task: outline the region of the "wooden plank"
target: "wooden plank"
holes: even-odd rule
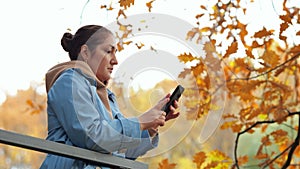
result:
[[[8,131],[2,130],[0,128],[0,143],[19,147],[37,151],[45,153],[53,154],[66,157],[87,161],[97,166],[104,166],[116,168],[130,168],[147,169],[148,165],[140,162],[122,158],[89,150],[72,146],[67,145],[51,141],[33,137],[20,134]]]

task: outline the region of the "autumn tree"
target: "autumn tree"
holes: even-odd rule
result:
[[[208,5],[205,0],[199,7],[199,13],[194,14],[198,21],[193,29],[187,31],[186,39],[199,44],[204,37],[210,39],[203,44],[203,49],[206,53],[205,57],[196,56],[189,53],[178,53],[178,59],[185,64],[196,60],[196,65],[182,71],[178,77],[187,81],[192,77],[197,81],[196,85],[187,88],[184,95],[187,118],[199,120],[210,115],[213,111],[222,109],[217,103],[222,100],[226,100],[223,113],[220,129],[225,130],[231,129],[235,136],[233,155],[228,154],[215,150],[208,152],[202,151],[194,155],[194,162],[198,168],[235,168],[255,166],[261,168],[288,168],[299,168],[300,147],[299,149],[300,133],[299,125],[300,121],[300,105],[299,101],[300,87],[299,75],[300,71],[299,62],[300,49],[299,42],[300,33],[299,28],[300,20],[299,7],[286,0],[281,1],[280,9],[276,8],[272,0],[272,6],[263,6],[258,10],[269,12],[275,12],[280,22],[272,28],[263,25],[254,30],[250,25],[249,20],[245,20],[249,15],[250,7],[258,0],[250,0],[226,1],[218,0]],[[110,5],[101,5],[102,9],[118,11],[117,21],[120,17],[127,18],[126,11],[130,8],[134,8],[134,0],[119,1],[119,8],[114,8]],[[125,46],[133,42],[125,40],[132,32],[130,31],[134,25],[123,25],[119,22],[120,30],[124,30],[124,34],[119,37],[119,50],[123,50]],[[252,145],[255,152],[251,154],[239,148],[244,144],[240,141],[243,137],[250,139],[259,139],[257,143]],[[156,0],[145,3],[150,13]],[[228,111],[228,102],[234,102],[236,106]],[[158,167],[163,169],[162,164],[169,165],[168,161],[162,161]],[[251,24],[257,24],[253,19]],[[272,9],[267,11],[263,8]],[[201,24],[205,22],[210,24]]]
[[[47,133],[46,116],[47,118],[46,109],[46,98],[45,94],[39,93],[36,87],[41,85],[32,85],[29,89],[25,90],[20,90],[14,95],[7,95],[7,99],[1,104],[0,109],[0,127],[1,129],[10,131],[26,135],[40,138],[44,139]],[[4,144],[0,144],[0,168],[38,168],[45,157],[45,153],[38,152],[17,147],[9,146]]]

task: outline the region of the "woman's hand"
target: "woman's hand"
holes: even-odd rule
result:
[[[164,121],[166,121],[177,118],[180,114],[180,112],[176,112],[176,110],[178,107],[179,106],[178,101],[175,100],[173,104],[175,105],[173,107],[171,104],[170,109],[170,111],[166,117],[166,120]]]
[[[169,97],[166,97],[164,98],[158,102],[159,103],[152,108],[138,117],[139,123],[140,121],[140,126],[141,130],[151,129],[152,128],[156,129],[159,126],[164,126],[166,119],[166,112],[165,112],[161,110],[164,105],[169,101]]]
[[[178,102],[176,99],[170,107],[170,111],[166,117],[166,118],[165,122],[166,121],[177,118],[180,114],[179,112],[176,112],[176,110],[179,106]],[[169,98],[171,95],[170,93],[166,95],[165,98]]]

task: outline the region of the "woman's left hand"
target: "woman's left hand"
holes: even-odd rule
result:
[[[180,112],[176,112],[176,110],[179,106],[178,102],[176,99],[170,107],[170,111],[166,117],[165,121],[166,121],[177,118],[180,114]],[[170,97],[170,94],[169,94],[165,97]]]

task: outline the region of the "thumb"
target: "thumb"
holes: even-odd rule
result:
[[[158,102],[158,104],[156,106],[160,111],[163,107],[170,99],[169,97],[166,97],[164,98]]]

